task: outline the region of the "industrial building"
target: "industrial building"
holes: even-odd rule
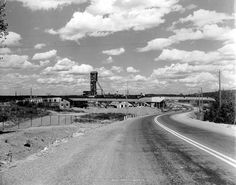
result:
[[[90,73],[90,95],[95,96],[97,95],[97,86],[98,76],[98,72],[96,71],[94,71]]]
[[[83,95],[86,96],[93,96],[93,97],[97,95],[98,94],[97,90],[99,89],[100,90],[102,95],[104,94],[103,90],[98,80],[98,72],[96,71],[92,71],[90,74],[90,91],[83,91]]]

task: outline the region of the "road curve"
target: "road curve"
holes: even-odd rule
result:
[[[26,161],[4,172],[2,176],[2,184],[7,185],[68,185],[87,185],[95,184],[104,185],[127,185],[131,185],[182,184],[220,184],[235,184],[236,180],[235,169],[214,157],[170,133],[158,125],[154,120],[155,116],[147,116],[147,117],[131,119],[126,121],[112,124],[108,126],[99,128],[79,138],[75,138],[64,144],[57,147],[52,151],[37,159]],[[173,121],[168,115],[157,118],[162,124],[178,131],[196,140],[197,137],[201,136],[200,143],[205,133],[202,130],[201,135],[195,135],[193,131],[186,128],[182,125]],[[220,145],[224,144],[226,153],[231,152],[227,146],[232,144],[230,139],[225,139]]]

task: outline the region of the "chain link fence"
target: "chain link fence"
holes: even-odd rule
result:
[[[127,120],[127,119],[136,117],[136,115],[134,114],[129,114],[119,115],[123,118],[113,117],[115,118],[110,117],[104,118],[102,117],[104,113],[94,113],[90,113],[85,117],[80,117],[80,115],[67,114],[63,115],[64,114],[52,115],[43,116],[36,118],[30,118],[22,120],[13,120],[2,122],[0,122],[0,132],[17,131],[15,130],[22,129],[26,129],[32,127],[52,126],[63,125],[68,125],[73,123],[74,122],[78,122],[82,123],[89,122],[87,123],[93,122],[112,119],[117,120]],[[100,116],[96,117],[97,115],[101,114]],[[116,114],[114,113],[107,113],[110,114]],[[95,114],[95,118],[94,115],[94,114]]]
[[[78,116],[72,115],[47,115],[49,116],[44,116],[32,119],[32,118],[21,122],[19,121],[12,121],[0,122],[0,132],[3,131],[7,131],[20,129],[24,129],[32,127],[48,126],[65,125],[72,124],[74,119]]]

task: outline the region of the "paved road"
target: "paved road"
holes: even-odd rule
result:
[[[221,185],[226,184],[236,184],[235,168],[222,161],[215,157],[180,139],[159,126],[154,121],[154,116],[134,119],[114,124],[94,130],[84,136],[73,139],[67,143],[55,148],[50,152],[34,160],[28,160],[6,171],[2,177],[4,185],[82,185],[89,185],[93,184],[106,185],[133,185],[180,184],[217,184]],[[196,134],[191,127],[191,131],[184,126],[171,120],[168,115],[158,119],[161,123],[191,137],[201,137],[200,141],[207,141],[214,140],[216,136],[202,131],[200,135]],[[233,151],[227,148],[232,144],[231,138],[226,138],[221,144],[228,154]],[[208,137],[203,136],[207,133]],[[222,148],[219,145],[217,149]]]

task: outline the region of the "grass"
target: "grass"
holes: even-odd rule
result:
[[[115,113],[109,112],[111,113],[92,113],[80,116],[80,117],[75,119],[74,121],[77,122],[85,123],[86,122],[101,122],[107,120],[121,121],[125,118],[123,117],[127,114],[121,113]]]
[[[4,110],[0,110],[0,122],[11,122],[14,124],[27,120],[33,118],[31,119],[37,118],[43,116],[49,115],[49,113],[47,110],[39,108],[34,107],[30,107],[20,106],[12,105],[8,107],[7,106]]]

